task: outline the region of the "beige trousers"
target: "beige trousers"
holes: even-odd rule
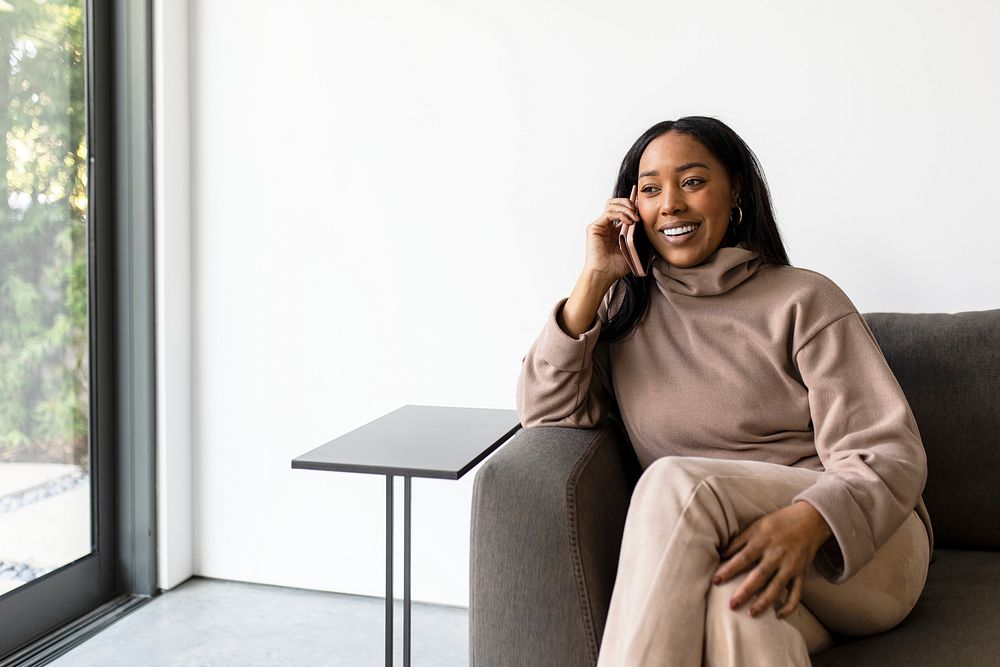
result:
[[[788,505],[801,490],[814,484],[820,472],[764,462],[671,456],[659,458],[646,468],[633,491],[625,526],[618,569],[598,658],[598,667],[810,666],[810,656],[832,645],[831,633],[860,636],[882,632],[894,627],[910,613],[925,585],[929,560],[927,532],[914,511],[865,566],[843,584],[832,585],[811,564],[796,611],[780,620],[772,607],[753,618],[747,614],[755,595],[734,611],[727,604],[752,568],[717,586],[710,581],[721,562],[719,550],[756,519]],[[790,592],[784,589],[781,604]]]

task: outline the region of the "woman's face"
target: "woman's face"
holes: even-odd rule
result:
[[[719,247],[730,223],[730,213],[736,205],[739,187],[731,183],[725,169],[703,145],[690,135],[670,131],[661,135],[648,144],[640,159],[637,204],[646,234],[653,247],[669,264],[684,267],[700,264]],[[662,233],[663,228],[683,226],[678,223],[691,223],[698,226],[693,232],[684,236],[669,238]]]

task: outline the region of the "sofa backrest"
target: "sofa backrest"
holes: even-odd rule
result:
[[[993,550],[1000,551],[1000,309],[953,313],[867,313],[863,315],[907,398],[916,420],[928,459],[928,479],[923,495],[935,534],[935,547]]]

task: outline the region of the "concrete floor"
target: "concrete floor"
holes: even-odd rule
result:
[[[384,664],[384,599],[195,577],[164,593],[49,664],[55,667],[188,667],[324,666],[378,667]],[[411,663],[413,667],[453,667],[468,665],[468,608],[420,603],[411,603]],[[402,665],[402,600],[395,602],[394,639],[395,665]]]

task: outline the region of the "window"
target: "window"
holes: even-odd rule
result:
[[[149,5],[137,0],[0,0],[0,136],[4,139],[0,162],[0,629],[0,662],[12,656],[17,664],[31,664],[64,651],[96,631],[104,611],[127,609],[148,600],[155,589],[152,462],[152,424],[153,386],[151,256],[151,206],[148,122]]]

